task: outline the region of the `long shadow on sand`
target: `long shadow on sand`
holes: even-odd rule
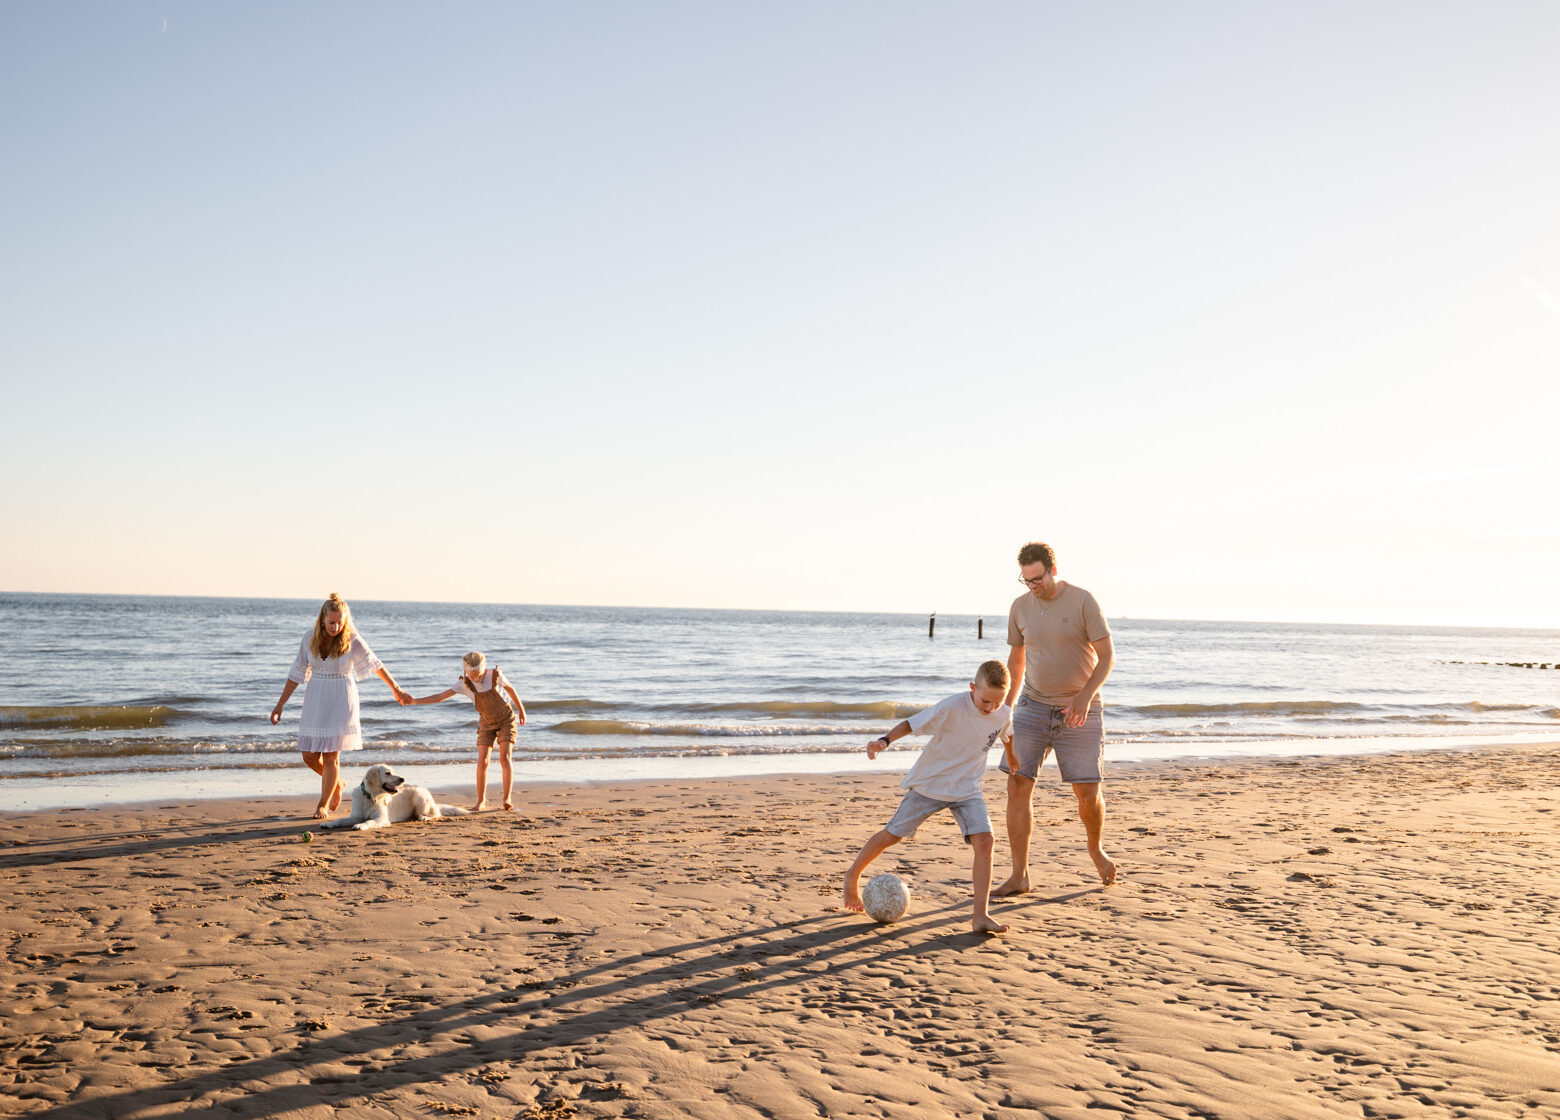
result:
[[[178,826],[170,825],[130,832],[122,831],[80,834],[37,840],[13,841],[10,850],[0,851],[0,869],[43,867],[108,858],[140,856],[177,848],[190,849],[298,835],[311,828],[319,829],[321,822],[271,815],[263,817],[224,821],[217,824],[202,822]]]
[[[534,1050],[566,1048],[626,1028],[641,1029],[701,1005],[716,1005],[819,980],[820,971],[833,978],[835,988],[858,967],[877,967],[902,957],[966,951],[986,938],[946,928],[967,922],[968,903],[956,903],[889,928],[866,925],[859,917],[828,914],[758,929],[748,929],[616,960],[319,1039],[304,1039],[290,1051],[195,1074],[159,1085],[59,1105],[30,1115],[65,1120],[80,1118],[154,1116],[184,1110],[208,1092],[244,1090],[242,1099],[223,1101],[223,1107],[248,1116],[265,1116],[311,1104],[342,1106],[399,1088],[475,1070],[506,1058],[521,1059]],[[377,1061],[369,1072],[343,1077],[338,1064],[407,1044],[436,1045],[446,1039],[448,1051],[410,1059]],[[542,1011],[556,1017],[543,1024],[527,1024],[474,1048],[462,1033],[478,1027],[495,1028]],[[255,1090],[254,1084],[286,1072],[307,1080]],[[583,1007],[606,999],[607,1006]]]

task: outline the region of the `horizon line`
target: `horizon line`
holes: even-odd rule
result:
[[[566,608],[696,612],[873,615],[919,618],[941,616],[946,618],[1005,619],[1007,610],[993,613],[816,608],[674,606],[619,603],[574,603],[531,601],[481,601],[454,599],[390,599],[363,597],[350,602],[415,605],[454,605],[480,607],[561,607]],[[1106,613],[1107,621],[1346,627],[1367,628],[1386,627],[1424,629],[1560,631],[1560,626],[1418,622],[1414,623],[1378,621],[1326,621],[1266,618],[1171,617]],[[208,600],[268,600],[280,602],[315,603],[316,597],[227,594],[196,595],[132,592],[0,590],[0,595],[58,596]]]

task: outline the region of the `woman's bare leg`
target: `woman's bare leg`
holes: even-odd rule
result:
[[[339,754],[334,752],[323,753],[315,752],[301,752],[305,765],[321,776],[321,795],[314,814],[314,819],[325,819],[331,811],[340,806],[342,791],[339,773]]]

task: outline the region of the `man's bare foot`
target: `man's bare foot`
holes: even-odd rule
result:
[[[997,922],[989,916],[976,917],[972,922],[972,931],[976,933],[999,934],[1007,932],[1010,926],[1006,924]]]
[[[1027,875],[1012,875],[1005,881],[990,892],[991,897],[997,898],[1014,896],[1031,892],[1031,886]]]
[[[475,812],[479,812],[484,810],[486,806],[486,800],[479,800],[470,807],[470,811]]]
[[[843,894],[843,905],[846,910],[856,912],[863,912],[864,908],[859,891],[859,882],[846,882]]]
[[[1091,857],[1104,884],[1109,885],[1115,883],[1117,876],[1116,864],[1102,849],[1089,852]]]
[[[338,781],[329,800],[328,806],[329,810],[334,811],[341,805],[344,792],[344,781]]]

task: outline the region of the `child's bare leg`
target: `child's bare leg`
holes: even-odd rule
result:
[[[973,854],[973,870],[972,874],[974,901],[972,928],[976,933],[1005,933],[1010,926],[993,920],[988,912],[992,874],[994,839],[990,832],[971,835],[970,842]]]
[[[513,743],[501,743],[499,747],[499,757],[501,769],[503,796],[503,810],[513,810],[512,784],[513,780],[512,751]]]
[[[472,806],[473,811],[484,810],[486,803],[487,774],[491,745],[479,744],[478,749],[478,758],[476,766],[476,800]]]
[[[339,753],[327,752],[315,756],[319,764],[316,772],[321,775],[321,795],[314,814],[314,819],[326,819],[333,808],[340,805]],[[317,769],[311,764],[311,769]]]
[[[868,840],[846,872],[843,893],[843,905],[847,910],[859,912],[864,909],[859,890],[859,882],[861,874],[870,863],[890,847],[900,842],[902,838],[884,829]]]

